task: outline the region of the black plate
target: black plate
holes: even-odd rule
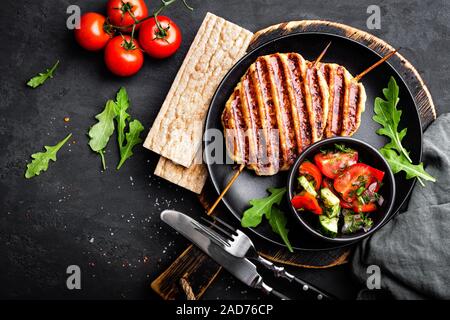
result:
[[[332,44],[322,62],[333,62],[345,66],[351,74],[356,75],[381,58],[378,54],[369,48],[350,39],[330,34],[312,32],[286,35],[268,42],[250,52],[235,64],[221,82],[211,102],[204,129],[216,129],[223,130],[220,119],[225,104],[241,77],[258,56],[279,52],[299,52],[306,60],[314,60],[331,40]],[[357,133],[353,136],[370,144],[376,148],[380,148],[386,143],[387,139],[374,133],[380,126],[372,120],[374,99],[382,94],[382,89],[386,87],[391,76],[395,77],[400,89],[400,99],[399,108],[403,111],[400,127],[408,127],[408,133],[404,140],[404,145],[411,153],[411,157],[414,162],[420,162],[422,154],[422,132],[420,118],[413,97],[401,77],[389,63],[384,63],[362,79],[367,95],[366,110],[362,116],[362,123]],[[251,170],[244,170],[224,197],[223,202],[236,218],[241,219],[243,213],[249,206],[249,200],[267,196],[266,188],[286,186],[287,180],[287,171],[268,177],[259,177]],[[289,217],[288,227],[290,230],[289,237],[292,244],[297,250],[315,250],[336,248],[344,245],[318,241],[306,233],[291,215],[285,202],[284,210]],[[211,137],[206,130],[204,145],[207,165],[210,177],[215,188],[219,194],[235,171],[233,165],[212,163],[210,155],[217,151],[212,150]],[[396,181],[397,195],[392,216],[401,209],[408,197],[416,180],[406,180],[402,173],[395,176]],[[268,223],[264,222],[252,230],[261,237],[283,246],[280,237],[273,233]],[[225,142],[223,145],[225,155]]]

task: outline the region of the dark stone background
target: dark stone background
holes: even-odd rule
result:
[[[149,287],[151,280],[167,267],[188,243],[159,221],[159,212],[167,207],[198,215],[201,211],[196,196],[152,175],[158,156],[138,146],[134,155],[119,172],[114,169],[118,156],[115,141],[109,144],[106,157],[110,168],[105,172],[101,171],[99,157],[88,148],[86,133],[107,99],[112,98],[120,86],[126,86],[131,99],[131,114],[142,121],[147,129],[151,126],[176,73],[206,12],[210,11],[254,31],[282,21],[306,19],[326,19],[344,23],[365,30],[368,4],[379,4],[382,10],[382,28],[372,32],[394,46],[402,48],[402,54],[416,66],[432,93],[439,113],[448,112],[450,103],[449,83],[450,5],[447,0],[409,1],[310,1],[280,0],[250,1],[228,0],[190,1],[195,8],[193,13],[186,11],[179,3],[165,12],[182,27],[184,39],[181,49],[174,57],[163,61],[147,59],[141,73],[129,79],[120,79],[109,74],[102,61],[102,54],[83,51],[74,41],[72,32],[65,28],[66,10],[69,4],[77,4],[85,11],[104,11],[104,1],[15,0],[0,8],[0,98],[0,206],[0,298],[127,298],[151,299],[157,297]],[[358,285],[352,280],[349,266],[326,270],[295,270],[298,275],[344,298],[354,298]],[[57,161],[41,176],[26,181],[23,176],[30,154],[41,150],[44,145],[54,144],[70,132],[74,133],[72,141],[61,150]],[[210,299],[257,298],[260,294],[246,288],[223,272],[204,297]],[[26,80],[54,63],[58,59],[62,60],[54,78],[35,90],[25,87]],[[68,291],[65,286],[67,265],[78,264],[82,270],[82,290]],[[153,9],[158,1],[147,1]],[[69,124],[62,121],[65,116],[71,117]]]

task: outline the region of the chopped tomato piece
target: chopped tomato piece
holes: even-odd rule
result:
[[[322,182],[322,186],[323,188],[327,188],[333,191],[334,191],[333,182],[330,178],[324,177],[326,178],[323,178]]]
[[[352,209],[353,207],[352,203],[350,203],[346,202],[341,199],[340,200],[340,206],[343,208],[348,209]]]
[[[360,205],[358,201],[354,201],[353,206],[353,211],[357,212],[372,212],[377,210],[377,206],[375,203],[361,204]]]
[[[316,191],[318,191],[321,185],[322,179],[322,175],[320,171],[312,162],[306,161],[300,165],[299,170],[300,176],[304,176],[306,177],[308,181],[312,182],[313,185]]]
[[[377,183],[378,183],[377,190],[376,188],[375,192],[379,190],[378,189],[382,180],[383,180],[385,174],[386,173],[382,171],[377,169],[370,166],[368,166],[369,169],[371,173],[375,178]]]
[[[342,200],[339,195],[334,189],[333,182],[334,181],[330,179],[325,177],[322,181],[322,187],[324,188],[328,188],[332,193],[338,197],[340,201],[340,205],[342,208],[351,209],[352,209],[352,203],[349,203]]]
[[[357,163],[358,159],[358,152],[353,150],[349,152],[329,151],[325,153],[319,153],[314,156],[314,161],[317,166],[322,173],[322,174],[331,179],[334,179],[347,168]]]
[[[322,215],[323,211],[318,202],[316,198],[312,195],[306,192],[305,192],[295,196],[290,200],[295,209],[303,209],[314,213],[318,215]]]
[[[375,182],[380,185],[385,173],[370,166],[362,163],[358,163],[351,166],[345,170],[335,179],[333,184],[334,188],[340,195],[343,200],[350,203],[356,199],[358,195],[362,194],[371,184]]]

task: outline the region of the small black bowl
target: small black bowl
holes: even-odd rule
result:
[[[289,207],[304,228],[311,234],[316,237],[329,242],[347,243],[362,239],[373,233],[381,227],[393,209],[395,198],[396,189],[394,176],[387,162],[381,154],[372,146],[360,140],[347,137],[335,137],[322,140],[310,146],[302,152],[289,172],[288,183],[288,193]],[[359,161],[385,172],[382,186],[379,191],[380,195],[385,199],[381,207],[370,215],[373,220],[373,226],[368,232],[360,231],[346,235],[339,234],[334,238],[328,236],[323,234],[319,231],[319,225],[318,216],[308,212],[299,212],[290,204],[290,200],[295,196],[294,192],[297,184],[298,170],[301,163],[306,160],[312,160],[315,155],[323,148],[328,149],[334,148],[334,144],[342,144],[357,151],[359,155]]]

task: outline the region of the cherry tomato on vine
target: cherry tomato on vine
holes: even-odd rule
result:
[[[132,41],[130,36],[124,35],[126,36],[117,36],[109,41],[105,49],[104,58],[107,68],[116,75],[125,77],[133,75],[139,71],[143,65],[144,59],[143,54],[136,40],[134,38]]]
[[[135,19],[140,20],[148,16],[148,9],[144,1],[145,0],[109,0],[106,5],[107,11],[107,15],[112,25],[122,27],[131,25],[135,23]],[[124,29],[119,30],[125,32],[129,32],[133,29],[131,27]],[[140,24],[136,24],[136,30],[140,28]]]
[[[74,30],[75,38],[79,45],[88,50],[92,51],[96,51],[100,50],[105,47],[108,42],[112,36],[112,31],[108,30],[108,26],[106,23],[106,17],[100,14],[92,12],[89,12],[82,15],[80,19],[80,28]]]
[[[139,43],[145,52],[152,57],[157,58],[166,58],[174,54],[180,46],[182,39],[180,28],[169,18],[165,16],[158,16],[157,18],[162,30],[159,29],[154,18],[151,18],[143,22],[139,34]]]

